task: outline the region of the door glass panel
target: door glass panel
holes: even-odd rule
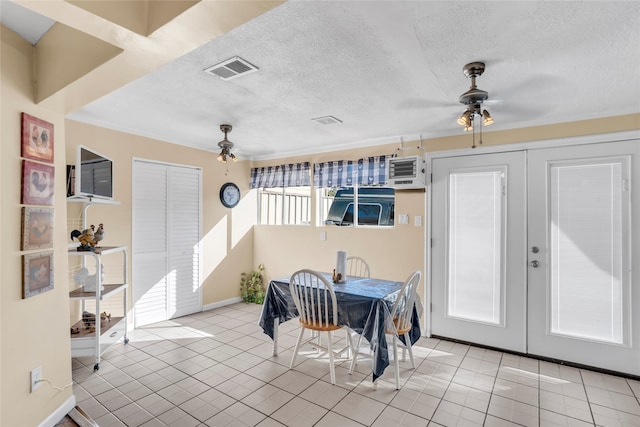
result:
[[[502,325],[503,278],[502,269],[504,217],[503,190],[504,170],[454,173],[449,174],[448,229],[448,247],[447,316],[469,320]]]
[[[624,340],[623,279],[623,207],[622,164],[613,162],[601,164],[551,164],[550,169],[550,293],[550,333],[622,344]]]

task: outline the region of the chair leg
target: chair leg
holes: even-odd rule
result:
[[[353,352],[353,347],[351,343],[351,340],[350,335],[351,337],[351,332],[350,330],[346,330],[346,343],[349,349],[348,352],[347,357],[351,357]]]
[[[309,336],[309,341],[311,345],[311,346],[316,348],[318,353],[320,352],[319,346],[321,345],[319,332],[315,330],[309,330],[310,335]]]
[[[301,328],[293,354],[290,364],[290,369],[293,368],[299,349],[299,348],[301,344],[305,329],[306,328],[302,327]]]
[[[334,357],[332,345],[331,333],[329,330],[327,333],[328,337],[327,342],[327,347],[329,355],[330,368],[330,372],[331,382],[334,386],[336,381],[335,376]]]
[[[395,368],[395,376],[396,390],[399,390],[399,369],[400,367],[398,358],[397,343],[397,338],[395,334],[393,336],[393,349]]]
[[[413,357],[411,341],[408,333],[405,333],[404,336],[407,350],[408,350],[412,367],[412,369],[415,369],[414,357]]]
[[[352,358],[349,371],[349,375],[351,375],[352,374],[357,363],[357,358],[359,351],[360,339],[359,337],[357,342],[356,347],[352,347]]]

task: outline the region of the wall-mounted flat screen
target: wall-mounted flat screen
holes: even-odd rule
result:
[[[112,160],[84,146],[78,146],[77,158],[75,168],[75,195],[80,196],[113,199],[113,164]]]

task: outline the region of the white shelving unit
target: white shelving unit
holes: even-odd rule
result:
[[[92,258],[95,263],[95,292],[87,292],[82,285],[68,294],[70,299],[81,301],[81,312],[85,312],[85,303],[90,300],[95,301],[95,331],[88,330],[82,318],[72,326],[72,330],[77,329],[79,333],[71,334],[71,357],[82,357],[95,356],[94,371],[99,370],[101,355],[112,345],[124,337],[124,343],[127,344],[129,340],[127,336],[127,284],[128,270],[127,265],[128,259],[126,246],[95,247],[93,251],[77,251],[78,244],[70,244],[68,252],[69,257],[81,257],[82,267],[86,265],[88,260]],[[123,271],[122,280],[116,284],[103,284],[102,274],[103,268],[103,257],[121,254]],[[113,296],[120,292],[122,293],[123,317],[111,317],[110,321],[101,321],[101,302],[105,298]],[[67,201],[84,203],[82,214],[82,229],[86,228],[86,210],[92,205],[102,204],[117,205],[118,202],[75,197],[70,197]]]

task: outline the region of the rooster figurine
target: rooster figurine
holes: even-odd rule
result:
[[[95,246],[94,237],[95,237],[94,232],[95,226],[91,225],[90,227],[82,231],[76,230],[71,231],[71,237],[72,241],[75,237],[80,243],[80,245],[77,250],[80,251],[89,251],[93,250],[93,246]]]
[[[94,242],[94,246],[98,244],[99,242],[103,240],[104,236],[104,227],[102,223],[101,222],[98,226],[97,230],[95,231],[93,240]]]

